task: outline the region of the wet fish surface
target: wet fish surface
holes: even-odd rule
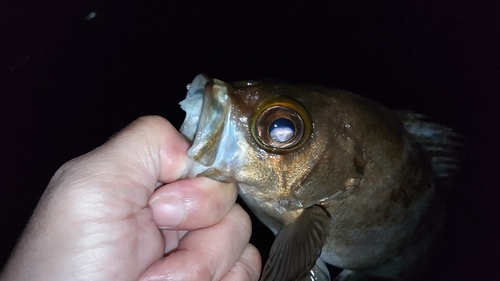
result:
[[[252,211],[276,236],[260,280],[331,280],[325,263],[345,269],[333,280],[362,280],[370,276],[398,280],[410,280],[422,267],[443,222],[445,210],[444,200],[446,191],[438,186],[455,167],[455,159],[449,154],[454,145],[452,129],[424,120],[423,116],[410,112],[392,111],[373,101],[350,92],[318,86],[305,86],[265,81],[243,81],[228,83],[199,74],[188,87],[188,95],[180,105],[186,112],[186,118],[179,131],[193,142],[188,152],[191,163],[185,177],[205,176],[222,181],[234,180],[238,183],[240,196]]]

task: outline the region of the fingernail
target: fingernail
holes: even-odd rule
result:
[[[172,197],[160,197],[150,202],[150,205],[153,210],[153,219],[160,228],[165,229],[171,229],[176,227],[183,222],[185,214],[185,206],[181,201],[176,198]]]

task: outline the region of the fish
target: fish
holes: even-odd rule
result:
[[[347,91],[314,85],[301,85],[265,80],[260,81],[248,80],[229,83],[200,74],[187,87],[187,96],[179,105],[187,113],[179,131],[192,142],[188,151],[189,167],[182,177],[204,176],[220,181],[237,181],[239,195],[252,212],[276,235],[261,276],[260,281],[275,280],[331,280],[326,263],[344,269],[333,280],[362,280],[372,276],[395,280],[409,280],[422,267],[442,227],[445,215],[446,190],[439,187],[456,168],[456,160],[452,153],[456,143],[453,130],[429,121],[423,116],[413,112],[393,111],[374,101]]]

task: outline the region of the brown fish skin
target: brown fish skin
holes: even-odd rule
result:
[[[403,280],[412,276],[431,245],[441,225],[444,212],[444,205],[434,183],[435,176],[429,158],[424,150],[404,128],[403,124],[394,112],[373,101],[348,92],[316,86],[296,86],[282,83],[245,81],[228,84],[218,81],[226,87],[231,107],[229,120],[242,134],[246,143],[239,152],[244,160],[234,165],[203,164],[214,169],[205,174],[216,178],[221,174],[235,179],[239,183],[241,196],[257,216],[276,233],[285,224],[293,223],[306,207],[321,205],[330,217],[330,227],[320,258],[325,262],[346,269],[337,280],[353,280],[364,275]],[[261,147],[251,134],[251,120],[264,101],[278,97],[284,97],[298,101],[309,113],[311,120],[310,134],[300,148],[287,152],[274,153]],[[217,141],[213,141],[203,153],[218,153]]]

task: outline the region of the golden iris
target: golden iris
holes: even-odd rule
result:
[[[259,105],[254,113],[252,117],[251,132],[253,137],[260,147],[268,151],[276,153],[286,153],[297,149],[303,145],[311,133],[312,125],[311,118],[304,106],[296,100],[288,98],[270,98]]]

